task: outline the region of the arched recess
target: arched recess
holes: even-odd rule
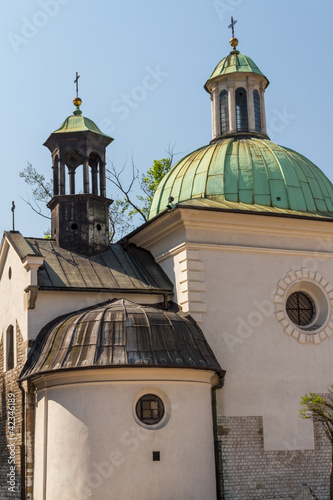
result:
[[[247,97],[247,93],[245,89],[241,87],[242,88],[237,88],[235,92],[236,96],[236,114],[237,132],[248,132],[248,120]]]
[[[14,367],[14,330],[13,325],[11,325],[7,328],[6,337],[6,365],[7,371],[13,369]]]
[[[223,134],[229,131],[229,119],[228,98],[228,93],[225,89],[220,93],[219,97],[220,119],[220,128],[221,134]]]
[[[261,133],[262,129],[261,128],[261,113],[260,102],[260,98],[258,90],[255,89],[253,92],[254,115],[255,119],[255,130],[259,133]]]

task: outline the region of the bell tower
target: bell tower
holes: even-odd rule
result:
[[[73,101],[75,109],[72,115],[67,118],[59,128],[51,134],[44,144],[50,150],[52,157],[53,181],[53,197],[47,205],[51,210],[51,230],[52,236],[60,247],[86,255],[90,255],[102,252],[109,247],[109,225],[108,210],[113,200],[106,198],[105,149],[112,142],[112,138],[102,133],[93,121],[83,116],[80,107],[82,102],[78,95]],[[81,170],[82,166],[82,183],[77,192],[76,174]]]

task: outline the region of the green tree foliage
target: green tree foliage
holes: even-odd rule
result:
[[[172,165],[172,158],[168,157],[160,160],[154,160],[153,166],[149,169],[146,174],[142,176],[141,183],[141,188],[146,196],[139,195],[138,198],[143,204],[141,209],[144,214],[148,218],[150,209],[153,199],[155,193],[159,184],[162,179],[170,169]]]
[[[333,383],[329,389],[329,393],[325,398],[319,394],[310,392],[309,394],[302,397],[300,403],[301,407],[299,411],[301,417],[307,419],[313,419],[314,422],[319,422],[322,426],[331,444],[331,457],[332,455],[331,464],[330,487],[330,500],[333,500]]]
[[[26,168],[21,172],[19,172],[19,176],[24,179],[27,184],[33,187],[32,193],[34,200],[47,203],[51,199],[53,195],[53,189],[52,182],[45,179],[44,175],[40,174],[32,165],[29,161]]]

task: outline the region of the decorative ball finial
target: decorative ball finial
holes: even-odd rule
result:
[[[80,108],[80,104],[81,106],[82,102],[81,98],[77,97],[76,96],[73,100],[73,104],[77,107],[76,108],[73,113],[75,115],[81,115],[82,113],[81,109]]]
[[[230,39],[230,42],[229,42],[233,49],[234,50],[236,50],[236,46],[237,47],[239,42],[237,38],[234,37]]]

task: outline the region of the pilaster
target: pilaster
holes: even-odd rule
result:
[[[197,250],[193,250],[185,249],[179,256],[180,269],[179,288],[180,286],[179,302],[184,312],[189,312],[196,322],[201,324],[203,321],[203,316],[206,312],[205,293],[205,286],[204,273],[205,267],[204,263],[200,258],[200,252]]]

